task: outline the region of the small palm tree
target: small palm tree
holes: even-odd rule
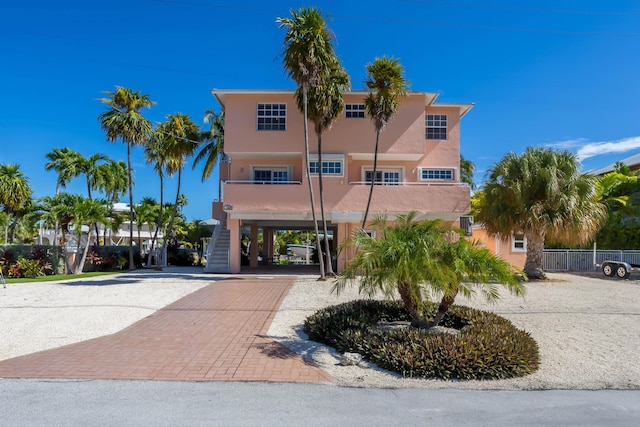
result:
[[[304,159],[310,198],[311,209],[316,237],[316,248],[320,260],[323,259],[315,208],[315,202],[309,164],[308,99],[308,95],[310,88],[323,84],[331,73],[331,66],[336,63],[336,57],[330,35],[326,25],[326,21],[319,9],[302,7],[297,11],[291,10],[292,18],[277,18],[281,28],[287,29],[283,49],[283,59],[284,67],[290,77],[294,80],[302,94],[302,103],[298,105],[303,114],[305,158]],[[326,279],[324,263],[320,261],[320,273],[321,279]]]
[[[550,148],[538,148],[530,147],[522,154],[509,153],[488,171],[488,178],[483,190],[484,195],[477,207],[477,218],[485,224],[487,231],[494,235],[510,236],[513,232],[523,232],[526,238],[527,252],[524,270],[529,278],[544,278],[542,259],[545,240],[569,244],[582,244],[590,242],[604,223],[607,213],[605,205],[599,202],[598,195],[597,179],[593,176],[581,173],[576,155],[567,151],[556,151]]]
[[[105,131],[108,143],[120,140],[127,145],[127,165],[129,192],[129,219],[131,225],[134,221],[133,208],[131,153],[132,145],[144,145],[148,140],[152,130],[152,123],[140,114],[142,109],[151,107],[154,103],[149,97],[131,89],[119,87],[113,92],[106,92],[107,97],[99,100],[109,107],[107,111],[101,114],[99,118],[102,130]],[[129,269],[135,269],[133,254],[133,230],[130,226],[129,247]]]
[[[56,148],[46,154],[46,157],[49,161],[45,166],[46,171],[55,170],[58,174],[58,178],[56,181],[56,194],[59,193],[60,188],[65,188],[67,183],[80,174],[78,167],[79,164],[78,159],[82,157],[80,153],[65,147],[66,148]]]
[[[204,160],[204,166],[202,174],[202,180],[203,182],[210,177],[216,163],[225,156],[224,147],[224,110],[218,114],[211,110],[206,110],[204,116],[204,122],[210,124],[210,129],[201,133],[201,139],[204,143],[194,159],[192,168],[195,168],[198,163]]]
[[[472,191],[476,191],[477,187],[474,180],[475,164],[470,160],[464,158],[464,156],[460,155],[460,181],[468,185]]]
[[[409,85],[404,76],[404,69],[397,59],[384,57],[374,59],[373,63],[368,64],[366,68],[368,76],[365,82],[370,91],[364,101],[366,111],[374,124],[376,135],[373,170],[368,199],[361,228],[365,228],[376,179],[379,142],[380,134],[399,109],[399,98],[406,97]]]
[[[347,284],[359,281],[359,291],[370,297],[381,291],[387,298],[395,298],[396,291],[412,316],[412,325],[416,327],[427,327],[437,326],[453,303],[459,292],[470,298],[478,287],[490,302],[499,298],[498,286],[502,285],[517,295],[523,295],[524,289],[515,268],[486,249],[461,237],[462,232],[437,220],[415,221],[416,212],[398,216],[396,224],[388,225],[385,218],[376,218],[372,224],[379,232],[380,239],[373,238],[361,229],[357,230],[343,249],[350,246],[355,248],[356,254],[335,282],[333,290],[340,293]],[[430,294],[442,295],[436,316],[432,321],[424,317],[424,303]]]

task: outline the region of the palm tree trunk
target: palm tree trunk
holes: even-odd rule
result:
[[[160,185],[160,200],[158,220],[157,223],[152,240],[149,252],[148,254],[147,265],[150,265],[151,261],[152,252],[154,248],[155,243],[157,239],[158,231],[162,225],[163,215],[163,175],[159,173]],[[162,267],[162,264],[159,259],[156,259],[156,267]]]
[[[444,295],[438,308],[438,310],[433,322],[429,327],[437,326],[442,320],[449,309],[453,304],[458,291],[457,290],[452,294]]]
[[[427,327],[428,323],[424,317],[422,313],[422,309],[416,300],[413,296],[411,292],[411,287],[409,283],[403,282],[398,282],[398,291],[403,302],[403,303],[411,315],[412,317],[411,326],[420,328]]]
[[[177,213],[179,199],[181,182],[181,172],[182,168],[179,168],[177,178],[177,189],[175,201],[170,219],[166,231],[163,247],[163,253],[166,253],[169,235],[171,234],[174,221],[175,217]]]
[[[323,230],[325,247],[325,251],[326,275],[331,276],[335,276],[332,266],[331,253],[329,243],[327,225],[324,206],[323,178],[322,173],[322,132],[318,132],[318,166],[319,190],[320,196],[321,218],[323,226]],[[323,263],[322,258],[319,258],[320,263]]]
[[[374,158],[373,171],[369,194],[365,212],[363,219],[362,226],[363,230],[365,227],[372,198],[372,196],[376,179],[377,167],[377,159],[378,155],[379,139],[380,132],[378,129],[376,132],[376,140],[374,154]]]
[[[83,270],[84,264],[87,256],[91,238],[91,232],[93,224],[90,224],[88,228],[87,241],[81,257],[80,260],[78,260],[74,270],[74,275],[81,274]]]
[[[546,277],[543,268],[542,258],[544,249],[545,231],[543,230],[534,230],[526,233],[526,243],[527,247],[526,258],[524,269],[524,271],[528,278],[541,279]]]
[[[131,143],[127,140],[127,157],[128,175],[129,197],[129,238],[129,270],[135,270],[134,260],[133,245],[133,231],[132,227],[134,219],[133,210],[132,180],[131,157]]]
[[[305,165],[305,167],[309,189],[312,216],[316,238],[316,251],[317,249],[320,263],[320,280],[326,280],[325,270],[323,261],[323,257],[321,245],[319,238],[319,231],[316,217],[314,195],[309,164],[309,151],[308,128],[307,119],[308,121],[307,103],[308,97],[308,89],[307,85],[303,85],[303,102],[304,106],[303,110],[304,122]],[[319,165],[320,169],[321,165]]]

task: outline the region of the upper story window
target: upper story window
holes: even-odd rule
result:
[[[439,181],[453,181],[455,176],[454,169],[441,169],[425,168],[421,168],[419,176],[420,180]]]
[[[322,174],[332,176],[343,176],[344,170],[344,156],[340,155],[327,155],[323,156],[322,165]],[[318,175],[319,170],[317,165],[319,164],[317,155],[311,155],[309,161],[310,175]]]
[[[399,185],[402,180],[402,169],[383,169],[381,170],[376,170],[375,183],[385,185]],[[364,169],[364,181],[370,183],[373,179],[373,169]]]
[[[432,114],[428,114],[425,116],[426,132],[426,140],[447,140],[447,115]]]
[[[274,103],[257,103],[257,131],[286,131],[286,104]]]
[[[253,179],[253,183],[274,184],[285,183],[289,181],[289,172],[288,168],[284,167],[252,167]]]
[[[526,239],[524,235],[524,233],[514,233],[512,236],[512,251],[515,252],[525,252],[526,250]]]
[[[365,105],[363,104],[345,104],[345,117],[348,118],[364,118],[365,116]]]

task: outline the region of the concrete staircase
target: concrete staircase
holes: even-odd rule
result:
[[[204,269],[204,273],[230,273],[229,261],[230,239],[230,232],[227,228],[227,215],[224,211],[219,219],[220,223],[215,226],[207,251],[207,263]]]

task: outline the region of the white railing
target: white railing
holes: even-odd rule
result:
[[[605,260],[624,261],[633,264],[640,264],[640,250],[628,250],[624,251],[620,250],[584,250],[562,249],[545,249],[543,252],[543,269],[546,271],[580,271],[597,270],[596,264],[602,264]]]
[[[375,182],[374,185],[387,186],[408,186],[406,185],[415,186],[450,186],[461,187],[468,186],[468,184],[461,183],[457,182],[433,182],[411,181],[400,181],[398,182]],[[350,181],[348,185],[371,185],[371,181]]]
[[[264,185],[300,185],[303,183],[300,181],[264,181],[242,180],[229,180],[224,183],[227,184],[241,184]]]

